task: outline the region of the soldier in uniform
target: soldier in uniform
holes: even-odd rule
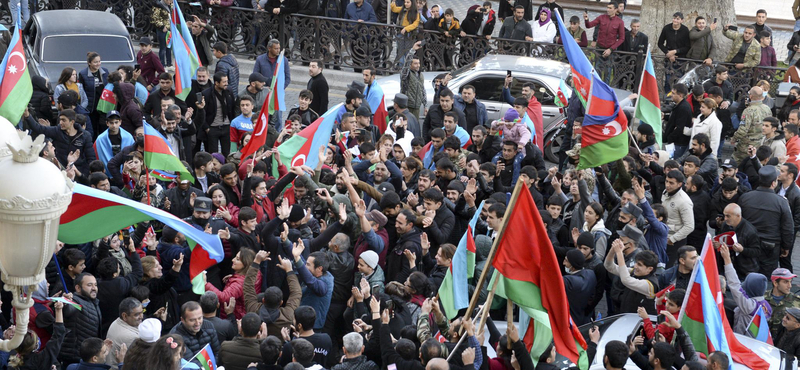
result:
[[[791,307],[800,308],[800,296],[791,292],[792,283],[792,279],[798,276],[784,268],[777,268],[772,272],[771,279],[773,283],[773,288],[765,293],[765,298],[772,307],[772,315],[769,321],[770,330],[774,339],[776,337],[779,330],[782,326],[782,320],[786,313],[786,309]]]
[[[772,116],[771,111],[767,105],[763,104],[763,90],[759,87],[754,87],[749,90],[749,98],[750,102],[747,108],[743,111],[740,125],[733,136],[732,143],[735,147],[734,156],[735,160],[740,163],[747,157],[747,150],[749,146],[756,146],[761,142],[763,135],[761,129],[764,118]]]

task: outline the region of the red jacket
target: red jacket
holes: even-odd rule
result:
[[[205,289],[208,291],[214,292],[218,297],[221,310],[220,315],[223,319],[228,316],[224,313],[224,305],[233,297],[235,300],[235,304],[234,315],[237,319],[241,319],[246,313],[245,304],[243,296],[243,286],[245,278],[245,275],[235,274],[229,278],[222,292],[210,283],[206,283]],[[256,294],[261,293],[261,284],[262,278],[261,273],[259,270],[256,280],[255,286]],[[249,263],[244,261],[241,263]]]
[[[786,154],[787,158],[786,163],[791,163],[797,166],[800,165],[800,137],[796,136],[786,141]],[[796,179],[796,183],[800,186],[800,178]]]
[[[624,42],[625,36],[625,29],[624,22],[617,16],[610,18],[607,14],[603,14],[591,21],[585,19],[585,25],[586,29],[598,26],[599,30],[597,42],[597,47],[604,49],[610,48],[610,49],[615,50]]]

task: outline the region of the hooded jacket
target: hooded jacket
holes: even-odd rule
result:
[[[412,227],[412,229],[408,232],[399,236],[393,249],[388,252],[386,260],[386,282],[396,281],[403,282],[406,280],[399,280],[400,274],[403,269],[403,264],[407,264],[407,258],[403,255],[403,251],[407,249],[416,254],[417,261],[422,261],[422,252],[420,239],[421,232],[417,227]]]
[[[137,103],[134,99],[135,95],[135,86],[129,83],[121,82],[118,85],[118,89],[120,93],[118,97],[118,102],[121,119],[121,128],[125,129],[128,133],[134,134],[136,128],[141,127],[143,123],[142,117],[143,117],[142,111]]]
[[[52,124],[56,122],[51,107],[49,92],[49,89],[47,85],[47,81],[44,77],[38,76],[31,77],[33,89],[29,105],[30,104],[34,110],[33,114],[38,118],[46,119],[48,121]]]
[[[239,89],[239,80],[240,74],[238,62],[231,54],[225,54],[217,63],[215,72],[223,72],[228,78],[228,86],[227,90],[231,92],[235,100],[238,97]]]
[[[729,289],[737,305],[734,311],[734,332],[739,333],[745,333],[754,314],[759,307],[763,307],[763,311],[766,317],[768,321],[772,314],[772,308],[767,300],[765,300],[764,295],[767,289],[767,278],[763,275],[756,273],[748,274],[744,282],[741,284],[733,264],[726,264],[724,267]]]

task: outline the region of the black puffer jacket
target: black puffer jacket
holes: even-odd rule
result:
[[[83,309],[79,310],[70,305],[64,305],[63,311],[65,327],[68,331],[62,346],[59,356],[59,361],[71,363],[80,362],[79,350],[81,343],[86,339],[93,337],[99,337],[100,333],[102,318],[102,314],[100,310],[98,299],[91,299],[75,293],[72,298],[76,303],[80,304]]]
[[[40,76],[33,76],[32,79],[33,92],[30,101],[30,105],[32,106],[33,110],[32,114],[39,118],[46,119],[52,124],[56,123],[51,106],[50,96],[50,92],[45,78]]]
[[[213,353],[220,353],[220,344],[216,330],[212,323],[210,321],[204,320],[200,330],[195,334],[190,334],[183,324],[182,322],[173,327],[169,334],[179,334],[183,339],[187,350],[183,357],[188,361],[192,359],[205,345],[210,343]]]

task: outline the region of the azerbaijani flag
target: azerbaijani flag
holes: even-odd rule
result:
[[[540,215],[529,191],[521,182],[517,182],[510,202],[511,206],[505,216],[500,238],[497,242],[497,250],[492,265],[497,270],[492,279],[499,279],[495,295],[511,300],[519,306],[521,311],[528,315],[531,319],[533,331],[525,330],[525,337],[531,358],[536,363],[539,357],[553,340],[557,352],[564,356],[584,370],[589,368],[588,358],[585,350],[587,346],[583,337],[571,320],[569,313],[569,308],[559,264]]]
[[[187,241],[191,250],[189,276],[192,281],[194,293],[200,294],[204,293],[203,271],[223,260],[224,254],[221,240],[217,235],[207,234],[173,215],[160,209],[110,193],[75,183],[71,202],[65,213],[61,216],[58,239],[66,244],[81,244],[100,239],[136,223],[151,220],[157,220],[185,235]]]
[[[572,75],[572,81],[579,98],[586,108],[592,87],[592,76],[594,73],[594,69],[583,51],[573,38],[569,37],[562,37],[564,51],[571,67]],[[560,15],[556,14],[559,33],[563,35],[568,35],[569,33]]]
[[[373,117],[373,124],[378,127],[381,134],[385,132],[387,127],[388,113],[385,103],[384,97],[385,97],[383,90],[375,80],[368,88],[368,93],[366,97],[367,102],[372,111]]]
[[[330,109],[310,125],[278,146],[278,151],[282,163],[287,164],[287,167],[294,166],[306,165],[312,168],[316,167],[319,161],[318,154],[320,147],[326,146],[330,141],[331,134],[334,128],[336,113],[344,103],[339,103]]]
[[[438,291],[439,298],[448,319],[451,320],[458,316],[458,311],[468,307],[469,303],[469,297],[467,280],[474,276],[476,247],[473,236],[473,232],[479,216],[484,205],[485,201],[480,204],[475,212],[471,220],[465,233],[460,240],[452,260],[450,267],[447,271]]]
[[[145,166],[149,169],[155,169],[176,172],[180,174],[182,180],[188,180],[193,183],[195,180],[191,173],[183,164],[173,151],[168,142],[156,129],[146,122],[143,123],[144,131],[144,139],[145,144],[144,151],[144,160]]]
[[[464,150],[465,149],[471,145],[472,145],[471,136],[465,129],[459,126],[456,126],[456,128],[452,136],[456,136],[460,141],[461,146]]]
[[[565,80],[561,79],[559,85],[559,87],[556,94],[557,94],[555,101],[556,106],[561,107],[566,107],[568,104],[568,100],[571,94],[569,90],[566,85]]]
[[[658,90],[658,84],[655,75],[651,54],[649,46],[646,57],[641,80],[639,87],[639,96],[637,100],[634,116],[643,122],[651,126],[654,131],[656,140],[660,147],[662,143],[662,125],[660,101]]]
[[[161,170],[151,170],[151,175],[158,179],[163,181],[170,182],[175,180],[179,177],[176,174],[168,172]]]
[[[739,342],[729,324],[725,313],[719,279],[715,251],[712,245],[711,236],[707,234],[703,249],[700,257],[696,263],[692,276],[680,314],[679,321],[689,336],[697,351],[707,356],[714,351],[723,351],[736,362],[757,370],[769,368],[769,363]]]
[[[582,135],[580,157],[578,169],[590,168],[602,165],[622,158],[628,154],[628,136],[627,132],[628,122],[618,103],[616,96],[612,88],[605,83],[597,74],[593,73],[592,89],[585,117],[582,126]]]
[[[268,106],[268,113],[271,115],[279,111],[285,111],[286,109],[284,83],[285,85],[285,74],[284,70],[286,61],[283,50],[278,57],[276,63],[276,68],[274,68],[273,77],[271,80],[270,91],[267,96],[267,100],[265,106]]]
[[[193,358],[193,360],[196,360],[203,370],[213,370],[217,369],[216,361],[210,344],[206,344]]]
[[[184,20],[180,7],[176,4],[173,8],[172,14],[170,18],[171,42],[171,49],[174,57],[175,73],[175,81],[174,85],[176,97],[185,101],[191,89],[192,78],[195,76],[197,69],[201,66],[196,49],[187,26]]]
[[[117,102],[113,92],[114,85],[110,83],[107,83],[104,88],[101,95],[99,100],[98,100],[96,109],[103,113],[107,113],[110,111],[115,109]]]
[[[773,340],[769,329],[769,325],[765,314],[763,310],[763,306],[759,305],[759,306],[748,326],[748,331],[752,336],[754,338],[763,342],[773,345]]]
[[[82,306],[76,302],[75,302],[64,297],[48,297],[47,299],[50,301],[56,302],[60,302],[66,305],[70,305],[76,309],[80,311],[82,311]]]
[[[20,122],[22,116],[26,109],[31,98],[33,89],[31,79],[27,67],[27,61],[21,40],[22,26],[19,20],[21,19],[18,8],[16,27],[4,57],[0,66],[0,115],[8,120],[15,125]]]
[[[423,146],[417,154],[420,159],[422,159],[424,168],[427,169],[432,169],[436,166],[433,162],[433,157],[435,149],[432,145],[432,141],[430,141],[424,146]]]

